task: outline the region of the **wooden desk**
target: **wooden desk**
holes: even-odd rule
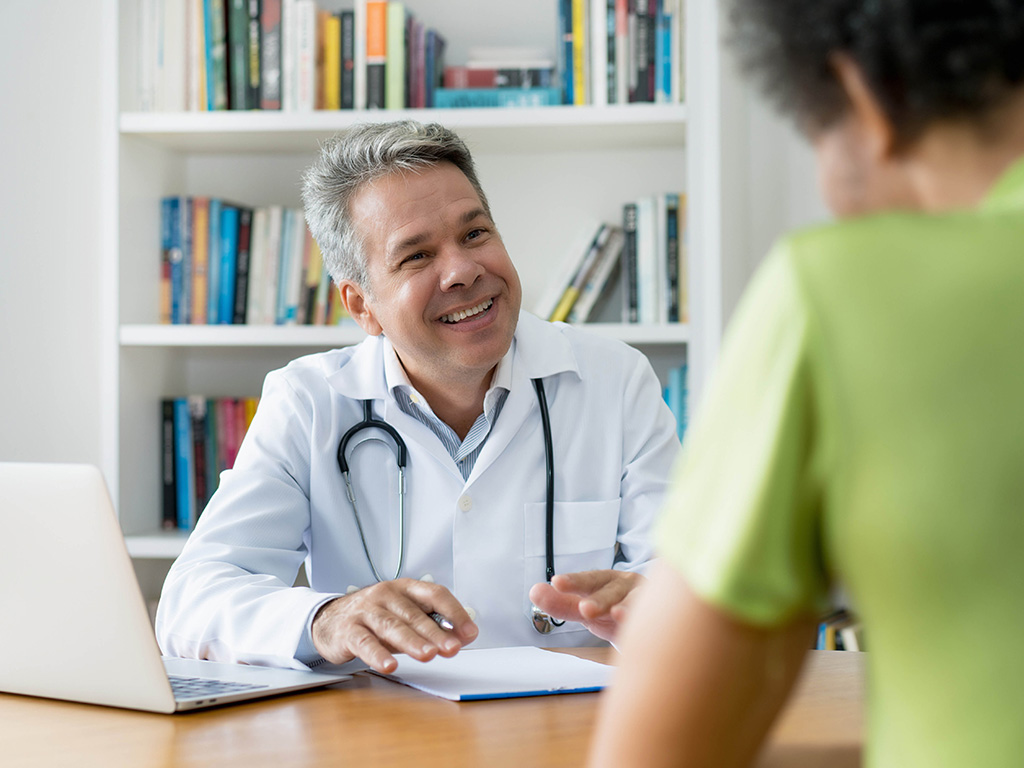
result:
[[[280,768],[315,766],[404,766],[450,768],[575,766],[583,764],[600,694],[576,694],[454,704],[362,672],[351,681],[316,691],[182,715],[159,715],[0,694],[0,763],[6,768],[29,766],[92,768],[177,768],[181,766],[274,766]],[[863,655],[855,653],[813,651],[795,696],[779,721],[759,766],[840,768],[859,765],[862,724]],[[598,660],[607,658],[608,651],[579,649],[576,654]]]

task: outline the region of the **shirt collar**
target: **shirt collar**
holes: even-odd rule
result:
[[[1024,156],[1013,162],[1004,173],[1000,176],[982,201],[981,209],[991,211],[1024,208]]]

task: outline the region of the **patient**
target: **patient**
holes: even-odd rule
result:
[[[740,766],[753,761],[799,670],[830,587],[841,579],[863,619],[867,638],[868,702],[865,766],[1024,766],[1024,657],[1015,646],[1024,631],[1024,192],[1024,4],[1018,0],[734,0],[732,39],[747,68],[812,142],[827,203],[841,221],[786,237],[773,250],[754,279],[728,331],[720,365],[684,449],[658,534],[663,563],[633,608],[621,638],[622,666],[603,705],[591,766]]]

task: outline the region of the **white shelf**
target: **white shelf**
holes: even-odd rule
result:
[[[600,107],[564,106],[526,108],[457,109],[287,112],[273,111],[237,111],[161,113],[122,113],[119,124],[121,136],[136,136],[169,149],[188,153],[309,152],[320,142],[359,123],[412,119],[421,122],[440,122],[459,131],[474,151],[516,152],[614,148],[619,146],[678,147],[685,146],[686,105],[633,104]]]
[[[120,345],[127,347],[306,347],[331,348],[356,344],[365,338],[365,333],[356,326],[248,326],[159,325],[125,325],[120,328]],[[689,326],[685,324],[646,325],[642,324],[590,323],[582,327],[629,344],[641,346],[685,344],[689,339]]]
[[[132,558],[141,559],[176,559],[180,553],[188,536],[187,532],[176,530],[170,531],[157,531],[149,534],[135,535],[126,535],[125,540],[129,554]]]

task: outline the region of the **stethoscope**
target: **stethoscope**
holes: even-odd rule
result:
[[[345,451],[352,438],[361,431],[368,429],[378,429],[390,436],[395,445],[396,461],[398,467],[399,551],[398,563],[393,579],[399,578],[403,566],[405,525],[404,520],[405,472],[408,453],[407,446],[397,430],[385,421],[373,418],[371,408],[371,400],[363,400],[363,419],[348,430],[340,440],[337,453],[338,466],[345,481],[346,489],[366,558],[377,583],[385,580],[377,570],[366,539],[358,511]],[[546,565],[545,574],[546,580],[549,584],[555,574],[553,530],[554,524],[554,470],[553,447],[549,415],[545,391],[541,379],[532,379],[540,408],[544,439],[546,474]],[[549,634],[555,626],[562,626],[564,621],[556,620],[533,604],[530,616],[534,627],[540,634]]]

